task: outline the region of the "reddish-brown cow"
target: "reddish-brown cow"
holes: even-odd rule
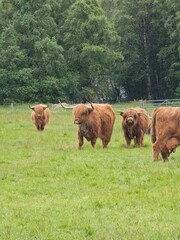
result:
[[[94,147],[96,143],[97,138],[100,138],[102,141],[103,148],[106,148],[111,138],[114,124],[115,120],[115,114],[112,108],[109,104],[79,104],[77,105],[72,107],[73,109],[74,123],[78,125],[78,146],[80,150],[83,144],[83,140],[84,136],[88,141],[90,141],[92,146]]]
[[[48,124],[50,116],[50,112],[47,106],[48,105],[39,104],[35,106],[32,106],[30,107],[32,110],[31,118],[34,125],[36,126],[37,130],[42,131],[43,131],[46,124]]]
[[[153,145],[153,157],[154,161],[158,160],[159,153],[161,153],[163,160],[166,161],[171,153],[175,151],[176,147],[180,145],[180,107],[159,107],[154,110],[152,118],[152,123],[151,138]]]
[[[147,112],[143,109],[139,107],[135,107],[137,108],[131,108],[120,112],[120,115],[123,117],[122,122],[122,127],[124,134],[125,139],[126,141],[127,147],[129,147],[132,139],[134,139],[134,142],[137,147],[139,147],[143,146],[143,143],[144,135],[148,130],[148,116]]]

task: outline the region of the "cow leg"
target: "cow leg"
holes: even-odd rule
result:
[[[142,147],[144,142],[144,136],[142,132],[142,136],[140,138],[140,147]]]
[[[41,131],[41,129],[39,125],[36,126],[38,131]]]
[[[170,153],[166,145],[162,150],[161,148],[161,154],[164,161],[168,161],[168,156],[169,158]]]
[[[156,142],[153,146],[153,151],[154,161],[157,161],[158,159],[159,154],[161,151],[161,155],[164,161],[168,160],[168,156],[171,154],[168,152],[168,150],[165,146],[160,148],[159,146],[158,148],[158,142]]]
[[[103,148],[106,148],[109,142],[110,141],[106,139],[102,139],[102,142]]]
[[[129,137],[125,137],[126,141],[126,145],[128,149],[130,147],[131,139]]]
[[[165,143],[167,142],[167,137],[163,135],[161,135],[161,137],[160,135],[158,139],[153,145],[153,151],[154,161],[157,161],[158,159],[159,153],[161,152],[162,157],[164,161],[167,160],[168,160],[168,150]]]
[[[170,154],[165,151],[161,151],[161,154],[164,161],[168,161],[168,157]]]
[[[136,138],[135,136],[134,141],[136,147],[141,147],[142,146],[142,142],[141,138],[137,137]]]
[[[126,141],[126,145],[128,149],[130,147],[131,139],[129,136],[129,133],[126,128],[124,131],[123,129],[124,132],[124,136]]]
[[[96,142],[97,138],[95,138],[91,140],[91,144],[94,149]]]
[[[83,134],[82,136],[81,131],[78,131],[78,147],[80,150],[83,144]]]
[[[134,144],[137,148],[138,143],[137,145],[137,139],[135,135],[134,140]]]
[[[126,145],[128,149],[130,146],[131,140],[130,141],[126,141]]]
[[[37,124],[37,128],[40,132],[42,129],[42,122],[41,124],[38,120]]]
[[[136,147],[140,148],[141,146],[142,148],[142,145],[140,141],[136,143]]]
[[[157,147],[156,142],[153,146],[153,157],[154,161],[158,161],[158,158],[160,151],[159,147]]]
[[[141,129],[137,134],[134,139],[136,147],[137,146],[138,147],[142,147],[143,145],[143,137],[144,139],[143,135],[143,131]]]

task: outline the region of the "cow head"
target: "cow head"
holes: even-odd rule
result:
[[[126,125],[131,126],[135,125],[141,113],[139,113],[135,110],[131,109],[127,110],[125,110],[120,112],[120,114],[123,118],[123,122],[124,121]]]
[[[31,111],[34,111],[36,119],[40,121],[43,119],[44,114],[44,110],[47,109],[47,105],[44,105],[40,104],[35,106],[31,106],[29,107],[33,110]]]
[[[75,124],[84,124],[88,122],[89,115],[93,112],[94,108],[92,104],[89,105],[85,104],[80,104],[76,105],[73,109],[74,121]]]

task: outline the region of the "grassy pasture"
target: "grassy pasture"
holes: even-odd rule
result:
[[[179,223],[180,219],[180,196],[179,191],[180,161],[180,147],[170,157],[169,162],[165,163],[161,161],[153,164],[152,157],[152,148],[149,134],[145,136],[144,147],[137,149],[132,145],[130,149],[126,149],[120,123],[121,117],[117,114],[112,139],[107,149],[103,150],[99,139],[94,150],[86,140],[81,150],[77,150],[77,126],[73,124],[72,114],[70,110],[59,109],[51,113],[51,120],[43,132],[38,132],[30,120],[31,110],[24,106],[15,106],[13,111],[8,107],[0,107],[0,205],[0,239],[7,240],[28,240],[32,239],[45,240],[98,239],[96,240],[153,239],[180,239]],[[115,109],[124,109],[130,105],[115,105]]]

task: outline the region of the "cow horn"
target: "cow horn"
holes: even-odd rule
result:
[[[88,103],[92,106],[88,106],[89,111],[92,112],[94,109],[94,107],[92,103]]]
[[[92,112],[94,109],[94,107],[92,103],[90,103],[90,104],[92,108]]]
[[[59,104],[63,107],[61,108],[68,109],[73,109],[74,106],[67,104],[61,103],[59,100]]]
[[[115,110],[120,113],[124,111],[122,110]]]
[[[124,110],[117,110],[118,113],[122,116],[124,112]]]

